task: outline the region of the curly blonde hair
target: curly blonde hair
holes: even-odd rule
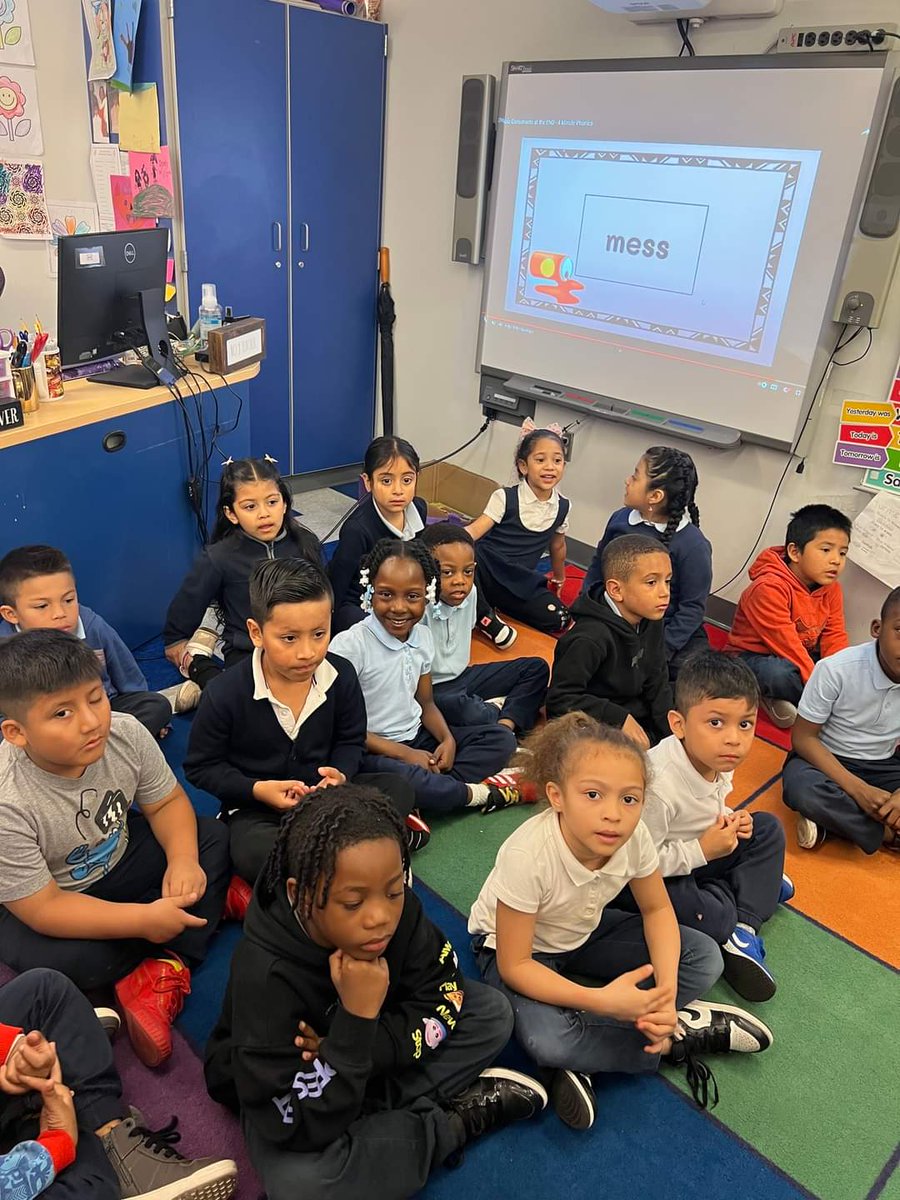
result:
[[[648,774],[646,757],[642,749],[621,730],[602,724],[582,711],[573,711],[549,722],[526,740],[515,764],[525,779],[533,783],[541,795],[545,796],[547,783],[563,784],[574,768],[578,757],[587,749],[603,746],[615,752],[631,754],[638,763],[645,782]]]

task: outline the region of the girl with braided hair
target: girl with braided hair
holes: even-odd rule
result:
[[[517,750],[514,732],[497,723],[450,728],[434,701],[431,674],[435,646],[431,631],[421,623],[427,604],[436,602],[437,567],[427,547],[420,540],[381,539],[363,559],[359,576],[365,620],[335,635],[330,651],[350,661],[356,669],[366,704],[368,731],[361,770],[368,772],[398,772],[412,783],[419,808],[444,811],[472,807],[488,812],[523,801],[513,776],[499,774]]]
[[[409,861],[403,818],[377,791],[343,783],[312,794],[287,814],[245,922],[244,937],[235,952],[222,1013],[207,1047],[205,1074],[211,1096],[240,1112],[249,1152],[270,1200],[354,1200],[371,1192],[390,1200],[411,1196],[424,1186],[432,1168],[462,1148],[473,1137],[537,1113],[546,1103],[546,1091],[529,1076],[503,1069],[485,1070],[507,1042],[513,1023],[509,1003],[497,990],[462,978],[452,946],[426,916],[416,895],[403,884]]]
[[[611,515],[583,584],[582,596],[603,585],[601,563],[603,551],[612,540],[625,534],[639,533],[658,538],[669,554],[672,565],[671,598],[665,618],[664,631],[670,674],[673,680],[683,662],[696,650],[709,647],[703,623],[706,604],[712,580],[712,547],[699,528],[699,511],[695,501],[698,477],[694,462],[687,453],[670,446],[653,446],[646,451],[625,483],[624,506]]]

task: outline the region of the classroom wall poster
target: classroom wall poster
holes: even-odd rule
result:
[[[116,55],[116,69],[109,82],[113,87],[130,91],[132,87],[132,81],[137,33],[141,10],[142,0],[115,0],[113,11],[113,37]]]
[[[0,235],[18,239],[45,240],[51,236],[49,217],[46,204],[42,164],[33,162],[0,160]]]
[[[62,236],[73,236],[99,231],[98,209],[96,204],[83,201],[48,201],[47,206],[52,236],[47,245],[48,255],[48,269],[51,277],[58,276],[58,239]]]
[[[7,64],[34,66],[35,62],[30,23],[28,0],[0,0],[0,71]]]
[[[112,32],[112,21],[111,0],[82,0],[83,14],[90,41],[91,53],[88,75],[90,81],[110,79],[116,69],[116,55]]]
[[[38,96],[36,71],[25,68],[5,67],[0,73],[0,150],[13,155],[43,155],[43,141]]]

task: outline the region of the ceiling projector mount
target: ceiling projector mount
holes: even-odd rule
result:
[[[677,19],[696,19],[701,22],[711,19],[763,18],[774,16],[781,12],[784,0],[669,0],[661,2],[654,0],[589,0],[598,7],[607,12],[625,16],[635,24],[672,22]]]

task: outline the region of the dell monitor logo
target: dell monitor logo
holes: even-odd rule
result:
[[[129,265],[134,263],[136,256],[136,250],[134,244],[131,242],[127,242],[124,247],[124,256],[126,261]]]

